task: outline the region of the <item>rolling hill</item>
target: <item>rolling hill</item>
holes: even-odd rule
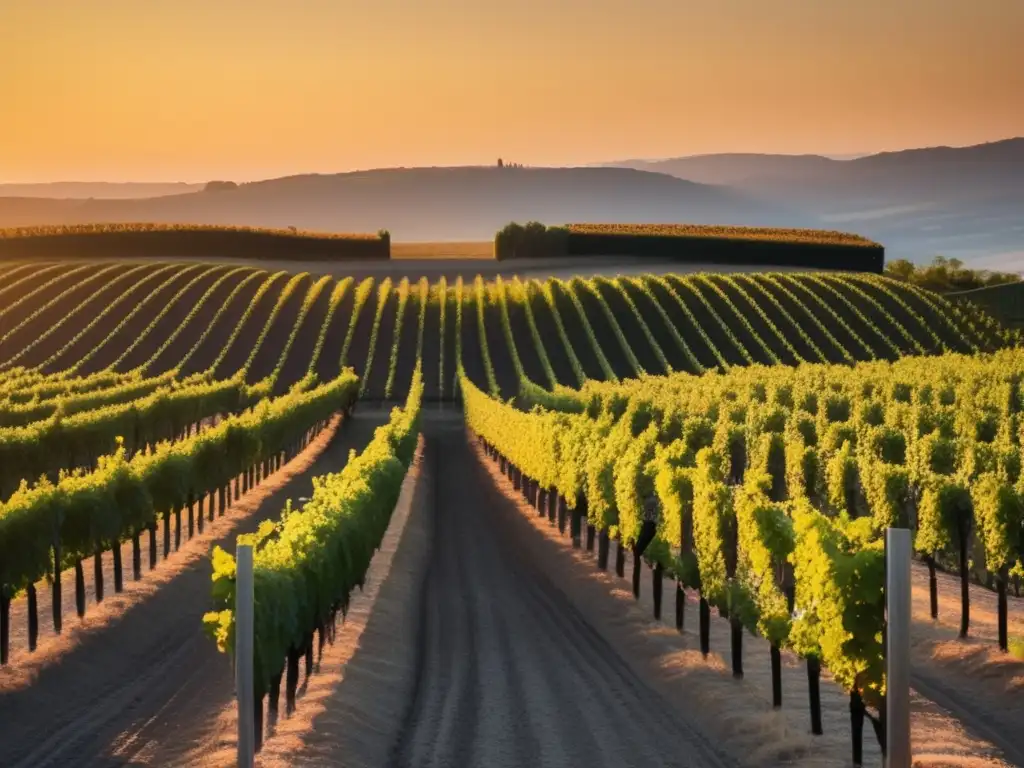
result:
[[[0,183],[0,197],[46,198],[61,199],[135,199],[187,193],[203,190],[204,184],[144,182],[53,182],[51,183]]]
[[[818,155],[744,154],[714,154],[650,161],[630,161],[612,164],[663,173],[703,184],[728,185],[759,192],[782,188],[793,198],[826,210],[838,203],[861,202],[877,206],[917,204],[923,201],[942,202],[992,199],[998,194],[1024,194],[1021,183],[1024,178],[1024,137],[968,147],[938,147],[879,153],[848,160],[837,160]],[[826,200],[819,197],[822,192],[828,192]]]

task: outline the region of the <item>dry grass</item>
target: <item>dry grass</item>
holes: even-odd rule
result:
[[[494,260],[494,245],[492,241],[479,241],[475,242],[407,242],[403,243],[391,242],[391,259],[483,259]]]
[[[961,606],[959,578],[953,574],[938,572],[939,617],[937,621],[931,621],[927,568],[916,563],[912,571],[912,604],[914,623],[914,635],[923,642],[957,648],[956,656],[971,660],[963,671],[965,678],[962,683],[977,682],[981,679],[999,679],[1001,687],[1012,688],[1018,693],[1024,693],[1024,605],[1024,598],[1008,595],[1008,626],[1011,643],[1011,653],[1001,653],[998,648],[998,614],[996,593],[974,583],[970,584],[970,625],[969,638],[965,640],[958,639]],[[948,668],[946,674],[952,674],[955,670]]]
[[[1011,765],[998,757],[991,746],[968,735],[959,722],[924,697],[911,691],[913,763],[914,768],[993,768]]]
[[[572,234],[641,236],[662,236],[693,238],[711,238],[737,240],[764,240],[786,242],[873,247],[878,247],[877,243],[856,234],[836,231],[810,229],[699,225],[685,224],[596,224],[578,223],[566,225],[566,229]]]

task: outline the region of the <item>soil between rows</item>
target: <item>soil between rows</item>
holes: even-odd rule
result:
[[[359,412],[335,434],[325,432],[275,480],[274,476],[241,499],[241,514],[214,540],[178,559],[171,559],[154,573],[160,582],[155,589],[144,580],[141,595],[127,594],[84,619],[105,625],[79,634],[69,627],[53,662],[41,665],[31,685],[0,693],[0,737],[5,768],[42,768],[53,765],[117,766],[130,764],[181,765],[186,752],[214,723],[218,712],[234,696],[230,662],[202,632],[201,617],[210,607],[210,565],[205,555],[214,542],[232,551],[236,535],[255,530],[261,520],[276,518],[287,500],[310,495],[314,476],[339,470],[346,463],[350,449],[360,450],[388,415],[380,411]],[[15,677],[20,672],[14,667],[7,673]]]

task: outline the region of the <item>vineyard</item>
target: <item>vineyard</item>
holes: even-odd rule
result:
[[[487,397],[468,380],[463,381],[468,425],[527,497],[579,545],[584,524],[588,549],[598,537],[599,567],[607,568],[611,540],[617,542],[616,569],[621,577],[628,552],[633,559],[633,590],[639,592],[641,557],[652,567],[657,612],[665,575],[676,579],[677,625],[681,625],[685,589],[699,593],[701,651],[707,655],[710,608],[715,607],[732,622],[732,669],[743,676],[743,630],[760,633],[772,644],[774,701],[781,706],[779,648],[788,646],[807,659],[810,676],[819,676],[822,661],[851,695],[851,711],[864,715],[866,702],[884,714],[883,643],[884,625],[882,532],[889,526],[913,528],[916,548],[929,567],[933,618],[937,617],[936,562],[959,571],[962,589],[960,635],[967,637],[970,624],[969,582],[972,566],[999,589],[999,646],[1007,651],[1007,592],[1011,579],[1019,595],[1024,547],[1024,486],[1021,469],[1022,357],[1011,351],[983,358],[956,355],[847,366],[747,367],[722,375],[677,375],[621,384],[588,382],[580,391],[532,392],[529,400],[541,408],[525,412]],[[820,732],[820,712],[811,711],[814,732]],[[872,719],[882,741],[881,721]]]
[[[928,584],[930,619],[939,617],[942,577],[956,577],[959,636],[972,635],[971,595],[980,588],[997,596],[997,648],[1005,653],[1021,643],[1010,607],[1024,581],[1023,362],[1017,338],[979,308],[868,272],[783,272],[614,275],[564,279],[340,278],[263,267],[152,260],[138,262],[78,259],[0,263],[0,663],[9,671],[30,662],[102,604],[198,544],[213,554],[194,585],[184,626],[194,634],[204,629],[226,653],[234,649],[234,540],[224,527],[255,493],[271,495],[236,533],[254,546],[257,742],[265,722],[277,723],[281,690],[288,716],[295,710],[303,661],[307,680],[355,595],[387,530],[427,415],[450,402],[497,471],[578,550],[595,553],[598,570],[631,575],[633,595],[641,595],[646,570],[658,620],[668,579],[676,629],[684,630],[688,602],[696,601],[699,651],[712,654],[712,609],[728,622],[730,674],[744,677],[744,637],[758,636],[770,644],[771,704],[782,708],[784,655],[798,657],[806,668],[810,732],[823,733],[820,687],[833,681],[848,695],[854,760],[860,764],[865,720],[884,751],[884,529],[908,526]],[[303,491],[278,500],[275,484],[338,434],[347,448],[302,474]],[[418,734],[402,736],[415,755]],[[20,682],[10,696],[33,690]]]
[[[195,376],[205,381],[239,378],[267,393],[282,394],[300,382],[333,380],[348,366],[360,376],[363,399],[400,401],[409,388],[415,357],[421,353],[426,401],[453,400],[456,390],[456,344],[461,348],[467,373],[476,385],[507,398],[517,393],[521,376],[544,386],[579,386],[585,381],[704,371],[754,363],[846,363],[936,353],[990,351],[1006,344],[1003,332],[936,295],[879,276],[777,273],[623,277],[563,280],[454,280],[446,282],[334,279],[245,267],[163,263],[76,263],[3,265],[0,272],[0,385],[5,399],[4,426],[21,426],[45,414],[45,401],[61,398],[65,414],[134,401],[147,386],[152,393]],[[65,395],[96,392],[100,400],[75,403]],[[35,411],[12,409],[32,401]],[[65,390],[53,383],[68,380]]]

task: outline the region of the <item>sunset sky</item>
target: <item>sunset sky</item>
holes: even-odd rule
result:
[[[558,165],[727,151],[849,153],[941,144],[964,145],[1024,134],[1024,2],[1020,0],[702,0],[321,0],[0,0],[0,181],[253,179],[302,172],[332,172],[371,167],[492,163],[498,156],[533,165]]]

